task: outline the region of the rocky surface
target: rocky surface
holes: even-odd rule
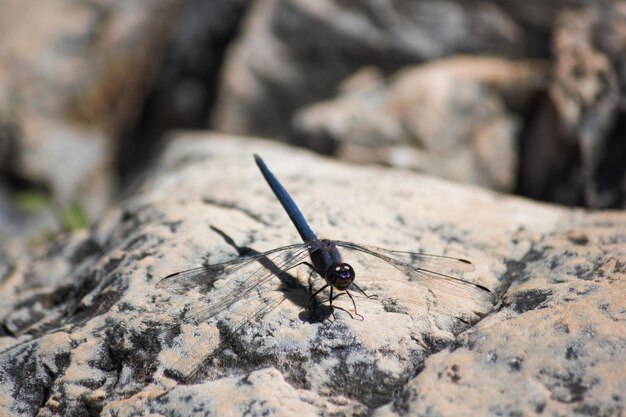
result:
[[[236,38],[241,20],[249,6],[250,0],[189,0],[177,1],[178,5],[176,12],[167,15],[169,32],[159,45],[162,54],[160,61],[153,64],[154,75],[142,101],[136,110],[138,114],[136,119],[122,127],[116,135],[118,145],[117,164],[122,181],[132,179],[134,175],[143,170],[157,153],[165,136],[173,129],[203,129],[207,127],[208,115],[214,104],[218,88],[218,78],[227,47]]]
[[[626,305],[624,301],[626,270],[626,214],[614,212],[589,213],[540,204],[398,170],[345,165],[271,143],[204,134],[189,134],[178,137],[132,197],[110,212],[92,228],[60,238],[41,251],[0,268],[0,415],[11,415],[262,415],[385,415],[621,415],[624,411],[626,340]],[[423,305],[385,303],[387,293],[399,288],[406,295],[418,296],[414,287],[391,280],[376,289],[378,299],[356,298],[361,319],[341,310],[324,320],[308,319],[308,275],[298,268],[288,286],[276,279],[204,323],[192,313],[205,308],[199,299],[155,288],[156,281],[173,272],[298,242],[298,236],[253,163],[251,153],[259,153],[292,194],[319,235],[385,247],[466,257],[476,264],[476,273],[467,277],[498,294],[498,305],[481,320],[450,321],[450,310],[424,310]],[[466,306],[453,299],[440,300],[459,314]],[[351,303],[340,298],[335,303],[351,311]],[[209,296],[229,288],[226,279]],[[365,275],[361,280],[367,291],[374,287]]]
[[[2,180],[0,193],[10,207],[0,213],[0,234],[28,240],[51,231],[62,229],[53,217],[70,205],[79,204],[89,218],[97,218],[112,201],[114,180],[115,131],[135,119],[139,102],[159,58],[162,40],[167,32],[167,25],[178,2],[174,0],[76,3],[72,1],[57,0],[35,5],[13,0],[1,2],[0,27],[0,156]],[[42,192],[51,200],[42,215],[31,215],[20,211],[12,189]]]
[[[623,139],[626,132],[624,120],[624,97],[626,82],[626,63],[622,52],[626,43],[626,2],[616,2],[609,5],[596,4],[580,9],[566,9],[560,12],[555,22],[553,45],[554,53],[553,77],[549,85],[546,98],[537,105],[538,111],[535,118],[530,120],[521,156],[524,161],[520,177],[520,190],[528,196],[546,199],[560,203],[584,205],[590,207],[623,207],[626,196],[626,144]]]
[[[371,68],[357,73],[344,82],[341,94],[337,98],[305,107],[297,112],[294,118],[294,135],[309,148],[321,150],[332,149],[336,155],[345,160],[363,163],[378,163],[409,168],[441,177],[503,191],[513,191],[516,185],[518,162],[517,140],[523,128],[522,115],[539,92],[546,88],[549,69],[546,62],[535,60],[515,61],[497,58],[458,56],[415,66],[408,66],[388,80],[376,75]]]
[[[55,0],[35,6],[14,0],[0,1],[0,211],[0,242],[3,251],[13,257],[60,231],[71,229],[67,214],[77,214],[79,225],[99,217],[151,161],[171,129],[204,129],[214,109],[214,126],[225,131],[279,139],[353,161],[399,166],[548,201],[591,207],[625,207],[626,149],[624,138],[624,36],[626,25],[624,2],[564,0],[548,3],[536,1],[516,2],[411,1],[340,3],[330,1],[274,0],[215,0],[143,0],[78,3],[68,0]]]
[[[222,79],[221,91],[213,119],[214,127],[229,133],[248,134],[285,138],[289,136],[292,115],[299,107],[332,96],[341,80],[364,66],[373,65],[388,73],[396,71],[403,66],[458,53],[486,53],[508,57],[525,56],[531,48],[522,28],[511,13],[494,2],[482,2],[479,6],[460,1],[433,2],[429,1],[401,1],[384,3],[367,1],[356,4],[344,4],[331,1],[272,0],[257,2],[250,12],[241,37],[230,51]],[[551,15],[554,10],[543,9]]]
[[[616,416],[624,414],[624,404],[626,357],[624,353],[626,342],[626,228],[624,213],[599,213],[580,217],[575,226],[544,235],[522,259],[508,264],[508,274],[513,286],[504,294],[501,309],[456,341],[458,347],[433,356],[426,361],[424,371],[408,384],[407,390],[389,406],[385,407],[375,415],[523,415]]]
[[[624,42],[626,7],[622,1],[496,2],[423,1],[365,2],[350,5],[329,1],[272,0],[256,2],[250,10],[241,34],[227,56],[211,127],[229,133],[276,138],[350,160],[376,161],[397,166],[410,166],[424,172],[484,185],[496,190],[512,190],[521,195],[567,205],[600,208],[625,207],[626,157],[624,110]],[[401,110],[384,106],[402,93],[410,98]],[[504,90],[526,91],[525,100],[508,102]],[[431,145],[435,142],[461,144],[443,153]],[[443,129],[427,131],[414,125],[426,122]],[[483,74],[468,74],[478,66],[483,66]],[[487,80],[500,77],[502,84],[495,86]],[[495,58],[490,66],[484,66],[486,56]],[[413,72],[412,82],[398,82]],[[344,87],[348,78],[352,89],[347,93]],[[533,74],[520,79],[520,72]],[[468,153],[468,142],[475,145]],[[438,87],[445,81],[448,89]]]

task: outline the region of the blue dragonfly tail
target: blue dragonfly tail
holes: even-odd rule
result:
[[[296,204],[288,193],[278,180],[268,168],[264,162],[259,156],[255,154],[254,157],[257,165],[261,171],[268,184],[283,207],[300,235],[303,241],[307,242],[317,240],[317,237],[308,224],[300,210]]]

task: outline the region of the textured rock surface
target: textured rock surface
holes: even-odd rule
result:
[[[624,207],[626,199],[626,143],[623,139],[626,134],[626,124],[624,120],[624,99],[626,80],[626,63],[623,52],[626,41],[626,2],[613,2],[609,3],[593,3],[582,9],[566,9],[560,12],[555,22],[553,42],[554,58],[553,74],[545,102],[538,106],[538,116],[529,123],[522,158],[526,162],[521,166],[520,191],[529,196],[567,204],[584,205],[590,207]]]
[[[521,2],[400,1],[386,2],[364,1],[354,5],[329,1],[269,0],[254,3],[239,39],[229,52],[222,76],[221,87],[213,117],[213,127],[224,132],[276,138],[332,155],[354,137],[366,142],[387,140],[387,151],[377,154],[363,146],[349,149],[352,159],[385,161],[392,164],[417,167],[447,178],[461,178],[502,191],[507,189],[528,197],[570,205],[600,208],[621,208],[625,207],[626,156],[624,112],[624,65],[625,1],[595,1]],[[447,96],[433,96],[438,84],[408,86],[421,106],[420,110],[403,115],[390,112],[375,113],[385,100],[386,80],[415,65],[442,65],[431,61],[460,55],[497,57],[505,62],[490,68],[497,77],[500,69],[537,57],[547,59],[541,69],[532,68],[545,83],[527,85],[515,75],[525,70],[513,70],[499,87],[486,86],[485,78],[475,80],[474,87],[456,70],[446,75],[459,78],[458,94],[443,101],[431,100]],[[443,119],[449,117],[445,126],[477,141],[470,157],[463,147],[459,153],[448,152],[445,171],[439,163],[440,154],[397,146],[415,139],[412,119]],[[380,81],[361,91],[360,97],[340,91],[342,82],[365,68],[381,73]],[[501,88],[529,90],[536,93],[522,103],[509,103]],[[477,164],[482,170],[470,171]]]
[[[375,162],[396,166],[408,167],[441,177],[481,185],[491,189],[511,191],[515,188],[517,173],[517,139],[523,126],[522,117],[532,100],[547,84],[548,67],[544,61],[513,61],[496,58],[483,58],[466,56],[444,59],[413,67],[407,67],[389,80],[373,77],[371,69],[358,73],[345,82],[344,93],[337,98],[305,107],[296,114],[294,121],[295,136],[311,148],[331,148],[343,159],[362,162]]]
[[[197,134],[179,138],[132,197],[90,229],[61,239],[33,257],[0,269],[0,352],[0,414],[31,415],[227,415],[258,414],[291,415],[365,414],[484,415],[620,414],[624,409],[625,307],[624,303],[626,214],[609,212],[592,214],[533,203],[402,171],[370,167],[351,167],[271,143]],[[153,288],[159,278],[175,271],[235,257],[247,248],[259,251],[299,241],[297,235],[253,164],[251,153],[260,153],[296,199],[319,235],[392,248],[468,257],[478,266],[474,279],[501,295],[501,305],[478,324],[452,327],[437,314],[407,314],[406,310],[390,308],[378,300],[356,299],[363,321],[338,310],[336,321],[308,321],[306,281],[300,272],[293,277],[303,283],[280,292],[267,291],[239,302],[217,319],[198,324],[182,319],[201,305],[194,299]]]
[[[205,129],[207,125],[208,115],[214,103],[218,87],[218,78],[226,50],[230,42],[237,36],[240,23],[249,5],[250,0],[191,0],[177,1],[179,5],[176,12],[168,15],[170,32],[162,44],[162,58],[154,66],[155,75],[138,111],[137,120],[123,127],[118,135],[118,167],[120,176],[125,180],[143,169],[157,154],[156,149],[162,145],[163,139],[172,129]]]
[[[222,89],[214,118],[214,127],[230,133],[285,137],[289,134],[292,114],[299,107],[331,96],[341,80],[363,66],[374,65],[386,72],[392,72],[403,66],[456,53],[487,53],[511,57],[527,54],[529,46],[522,30],[512,15],[495,2],[483,2],[477,5],[459,1],[434,2],[430,1],[402,1],[388,2],[366,1],[353,4],[344,4],[326,0],[312,2],[305,0],[265,0],[256,3],[245,26],[243,35],[232,50],[224,72]]]
[[[13,0],[2,1],[0,49],[0,159],[4,182],[10,176],[22,182],[48,191],[54,201],[45,216],[38,220],[5,209],[0,217],[0,233],[30,237],[24,229],[28,227],[39,233],[44,229],[58,229],[58,225],[49,219],[56,211],[78,201],[92,218],[101,214],[111,201],[114,145],[112,132],[135,117],[137,103],[159,56],[160,43],[177,0],[104,2],[87,3],[57,0],[35,5]]]
[[[503,300],[502,308],[460,339],[458,349],[432,356],[426,362],[424,371],[409,383],[406,393],[376,415],[525,415],[616,416],[624,414],[626,355],[626,228],[624,214],[597,213],[580,218],[575,227],[548,234],[532,244],[532,248],[520,261],[508,263],[508,276],[512,283]]]
[[[488,55],[509,58],[549,56],[554,20],[560,10],[581,5],[579,0],[565,0],[557,2],[529,1],[522,3],[511,1],[484,1],[477,3],[461,1],[364,1],[352,4],[323,0],[312,2],[305,0],[262,0],[251,10],[241,38],[232,49],[223,75],[223,84],[214,118],[214,127],[230,133],[288,138],[290,133],[293,113],[300,107],[333,96],[340,81],[364,66],[374,66],[388,74],[405,66],[457,54]]]

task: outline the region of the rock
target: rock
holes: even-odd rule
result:
[[[136,109],[159,55],[159,48],[177,0],[84,3],[56,0],[35,6],[13,0],[3,1],[0,27],[11,29],[3,32],[0,47],[0,135],[1,159],[11,161],[3,169],[5,177],[17,178],[21,188],[43,190],[50,200],[47,218],[73,204],[79,204],[90,218],[97,218],[112,201],[115,142],[113,133],[136,117]],[[11,230],[25,240],[50,229],[50,222],[23,221],[21,216],[12,216],[0,229]],[[58,223],[51,228],[54,233],[60,229]]]
[[[131,181],[137,175],[141,173],[156,155],[166,136],[174,129],[206,129],[209,111],[214,104],[218,86],[218,78],[227,48],[238,34],[241,22],[251,0],[187,0],[179,2],[176,13],[170,13],[168,25],[171,29],[161,45],[162,55],[154,67],[155,75],[150,81],[150,86],[139,108],[140,113],[135,121],[125,126],[117,134],[117,165],[122,182]]]
[[[521,260],[509,263],[505,281],[513,283],[504,296],[501,309],[461,337],[454,349],[431,356],[426,362],[424,371],[409,383],[406,391],[391,404],[374,415],[449,415],[466,416],[489,415],[558,415],[581,416],[620,415],[624,409],[623,394],[626,390],[626,301],[626,224],[624,213],[596,213],[580,217],[558,232],[549,233],[534,243],[532,248]]]
[[[626,203],[625,187],[626,181],[626,146],[623,138],[626,131],[623,118],[625,74],[626,62],[623,56],[626,26],[626,2],[605,3],[601,2],[584,8],[561,11],[555,23],[553,46],[555,57],[554,73],[544,102],[539,107],[539,115],[529,119],[528,134],[524,141],[520,183],[520,192],[534,198],[539,198],[566,204],[600,208],[624,207]]]
[[[521,119],[532,101],[547,84],[548,65],[541,61],[510,61],[505,59],[472,57],[449,58],[414,67],[407,67],[388,81],[371,79],[343,88],[344,93],[335,99],[305,107],[297,113],[294,119],[294,134],[298,141],[314,149],[331,149],[342,158],[361,163],[374,162],[410,168],[438,176],[504,191],[514,191],[517,178],[517,139],[523,126]],[[346,83],[355,84],[351,77]],[[361,72],[353,77],[362,78]]]
[[[291,118],[298,108],[333,96],[339,83],[348,76],[364,66],[377,66],[386,73],[392,73],[405,66],[457,53],[474,53],[518,57],[528,54],[539,43],[529,44],[515,16],[495,2],[468,3],[460,1],[435,2],[431,1],[363,2],[349,5],[326,0],[312,2],[304,0],[258,1],[250,11],[241,37],[230,50],[222,75],[221,88],[212,120],[213,127],[224,132],[288,139],[291,132]],[[541,3],[542,10],[555,12]]]
[[[180,135],[136,192],[89,230],[73,233],[5,270],[0,280],[0,414],[53,416],[85,413],[120,416],[142,414],[185,415],[196,413],[224,415],[259,414],[293,415],[295,409],[304,414],[409,414],[426,404],[452,415],[522,410],[540,414],[544,409],[569,414],[623,409],[624,361],[625,356],[623,304],[625,215],[621,213],[587,213],[527,201],[402,171],[375,167],[353,167],[272,143],[201,133]],[[177,271],[298,242],[298,236],[253,163],[251,153],[259,153],[296,200],[318,235],[403,250],[420,251],[472,259],[477,271],[465,277],[498,293],[501,304],[481,320],[462,299],[438,298],[430,311],[420,304],[416,287],[371,271],[356,278],[375,298],[355,297],[361,318],[349,313],[353,308],[346,296],[335,300],[337,319],[310,320],[307,312],[309,275],[304,268],[294,271],[290,281],[268,281],[206,322],[200,319],[211,295],[222,294],[235,284],[230,280],[217,281],[206,299],[155,288],[160,278]],[[452,384],[456,401],[445,401],[450,392],[431,389],[431,384]],[[394,291],[405,292],[397,305],[386,296]]]
[[[522,108],[510,109],[510,103],[504,103],[509,117],[499,117],[482,131],[475,150],[479,167],[485,170],[467,175],[470,182],[489,186],[499,190],[512,190],[524,196],[569,205],[602,208],[624,207],[626,145],[622,139],[626,130],[623,120],[624,50],[624,2],[598,1],[592,3],[566,0],[552,3],[503,1],[474,3],[425,1],[376,3],[366,2],[348,6],[328,1],[275,0],[257,2],[250,12],[241,37],[231,49],[222,76],[222,85],[212,119],[212,127],[225,132],[270,137],[300,145],[314,143],[314,149],[329,154],[335,153],[333,130],[342,118],[372,112],[380,103],[385,85],[361,97],[361,103],[341,101],[343,106],[352,105],[352,109],[330,115],[322,110],[306,117],[316,119],[323,115],[327,120],[304,120],[302,115],[332,100],[344,100],[345,94],[337,96],[341,82],[364,68],[376,68],[385,79],[409,66],[457,55],[494,56],[504,59],[548,58],[553,67],[548,86],[542,85],[540,97],[531,97]],[[443,167],[438,160],[394,143],[387,153],[373,157],[367,148],[349,149],[352,157],[367,160],[391,161],[395,165]],[[446,178],[459,178],[461,172],[471,171],[476,162],[461,154],[453,159],[458,172],[445,174]],[[382,118],[373,116],[361,126],[352,126],[352,133],[368,132]],[[392,122],[377,127],[386,137],[402,134]],[[515,137],[515,140],[493,140],[494,137]],[[488,106],[493,104],[493,97],[486,97]],[[454,109],[445,109],[450,113],[459,113]]]
[[[166,33],[165,27],[179,2],[172,0],[149,2],[138,0],[120,3],[78,4],[64,0],[55,0],[33,11],[33,7],[14,0],[8,0],[3,8],[2,26],[12,28],[2,39],[3,72],[0,76],[0,90],[12,93],[2,104],[2,110],[20,121],[22,111],[31,111],[38,115],[113,127],[124,122],[119,118],[133,117],[129,109],[147,75],[154,62],[154,48]],[[33,31],[35,25],[39,30]]]

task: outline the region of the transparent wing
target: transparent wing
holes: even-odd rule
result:
[[[249,257],[239,258],[222,263],[205,266],[175,273],[164,278],[157,283],[156,287],[180,294],[193,292],[198,294],[202,301],[201,306],[193,309],[187,317],[199,320],[206,320],[227,309],[238,301],[246,299],[256,294],[252,294],[255,289],[260,290],[261,286],[273,278],[288,279],[284,274],[290,269],[306,260],[309,255],[310,248],[316,245],[309,243],[303,243],[281,247]]]
[[[207,372],[207,370],[212,368],[211,359],[219,356],[229,344],[220,344],[219,330],[215,325],[201,322],[193,331],[196,341],[189,343],[183,343],[171,350],[169,361],[165,363],[166,375],[187,383],[194,383]],[[244,328],[253,323],[261,320],[275,309],[289,297],[281,291],[265,291],[263,297],[245,305],[244,312],[238,311],[236,319],[229,315],[226,319],[229,327],[233,333],[237,334]],[[184,335],[180,335],[181,339],[189,339]]]
[[[267,259],[271,261],[275,258],[292,255],[293,256],[304,250],[308,251],[309,244],[295,244],[277,248],[248,257],[241,257],[221,263],[209,265],[177,272],[169,275],[160,280],[155,286],[157,289],[164,289],[179,294],[183,294],[188,291],[195,290],[206,292],[210,291],[213,287],[216,281],[235,273],[247,272],[250,273],[250,267],[260,267],[256,262],[263,259]]]
[[[493,307],[495,300],[493,294],[486,288],[464,278],[464,274],[475,270],[474,266],[467,260],[443,256],[398,251],[341,241],[334,241],[342,254],[343,261],[351,264],[356,272],[356,285],[363,284],[379,293],[387,294],[386,301],[394,303],[424,307],[427,311],[435,311],[445,315],[460,317],[465,316],[469,313],[480,316]]]

